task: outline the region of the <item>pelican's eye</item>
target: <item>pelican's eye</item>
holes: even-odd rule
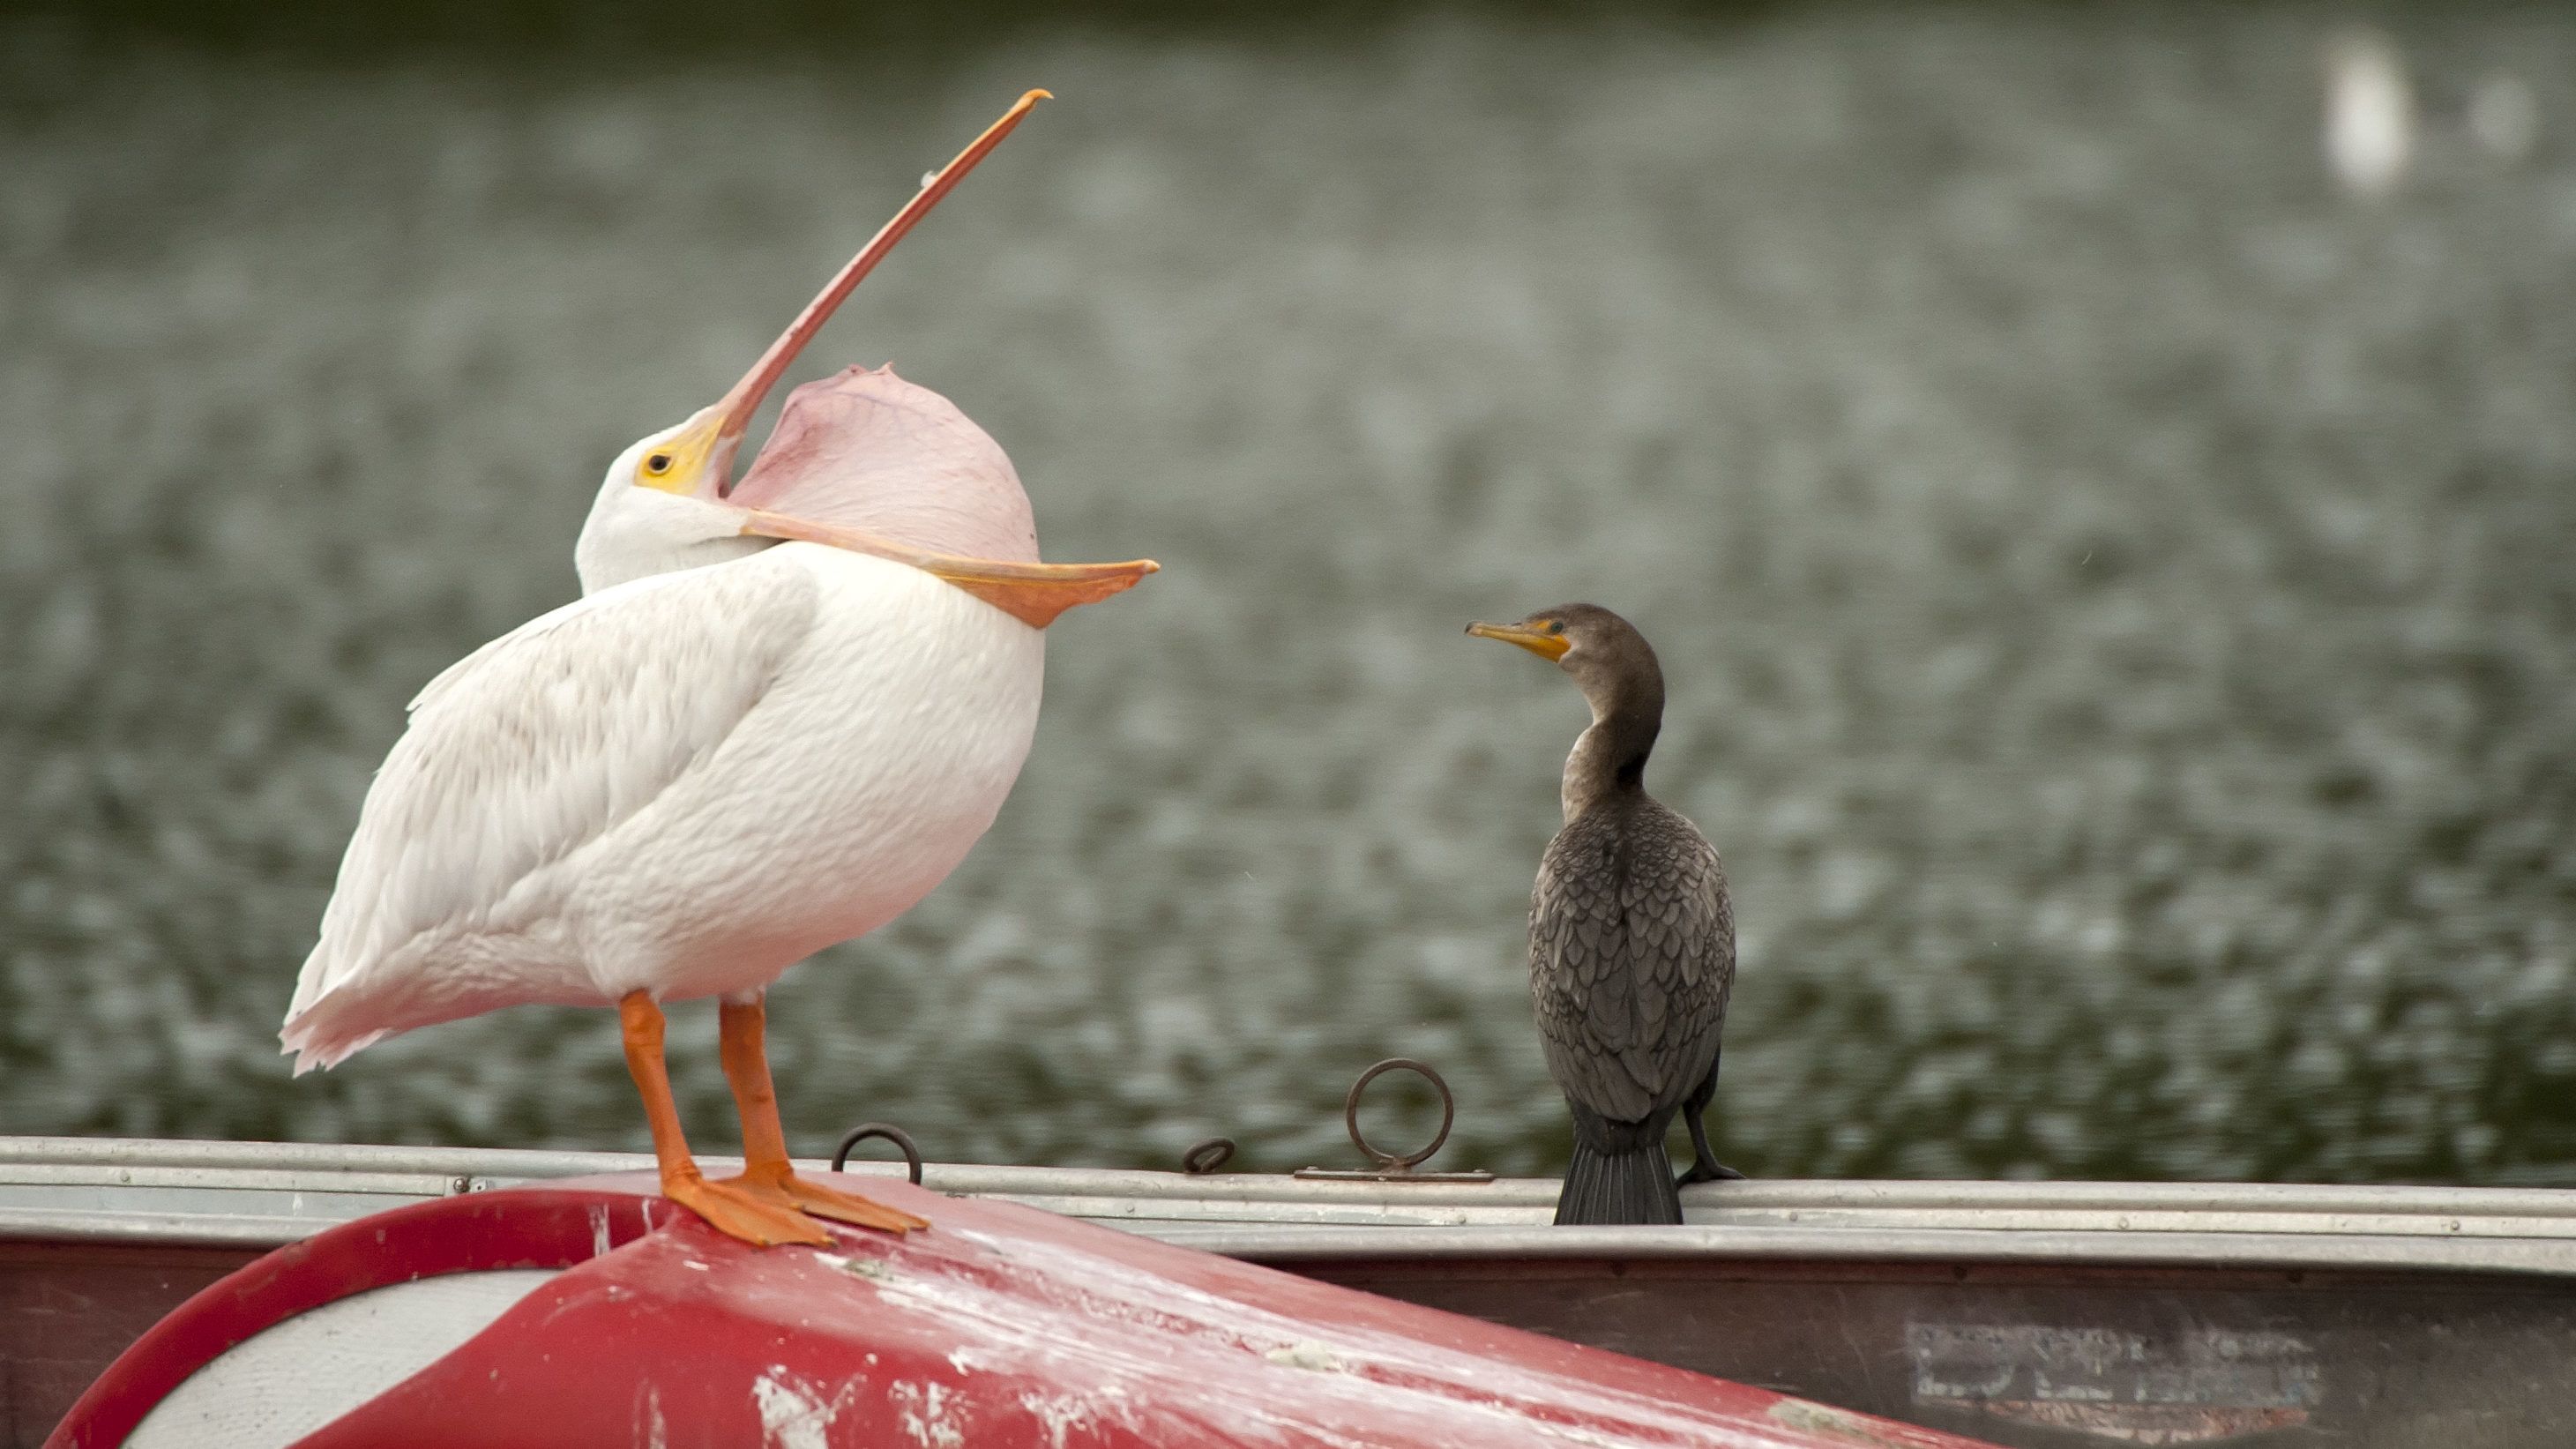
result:
[[[670,453],[657,451],[646,458],[644,464],[644,471],[647,476],[658,477],[668,474],[675,461]]]

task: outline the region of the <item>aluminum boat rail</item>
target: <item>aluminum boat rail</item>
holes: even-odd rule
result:
[[[1700,1185],[1686,1191],[1683,1228],[1551,1228],[1555,1181],[1505,1178],[1483,1183],[1307,1180],[1287,1176],[936,1164],[925,1167],[924,1185],[951,1194],[1005,1199],[1227,1255],[1284,1263],[1313,1259],[1583,1257],[1975,1262],[2491,1272],[2576,1277],[2576,1190],[2243,1184],[1782,1180]],[[436,1197],[567,1176],[652,1169],[647,1154],[41,1137],[0,1139],[0,1240],[272,1248],[365,1213]],[[852,1162],[852,1173],[897,1174],[900,1164]]]

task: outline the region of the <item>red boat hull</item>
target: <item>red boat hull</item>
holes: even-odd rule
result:
[[[146,1425],[157,1410],[218,1415],[235,1427],[275,1410],[279,1443],[306,1449],[742,1445],[804,1449],[917,1444],[929,1449],[1175,1445],[1461,1445],[1968,1446],[1968,1441],[1155,1242],[1005,1203],[952,1199],[875,1177],[844,1185],[933,1220],[933,1228],[901,1239],[850,1229],[829,1249],[749,1249],[661,1200],[641,1175],[439,1200],[354,1222],[267,1256],[197,1296],[139,1341],[87,1392],[47,1443],[64,1448],[192,1438],[186,1425]],[[400,1336],[407,1285],[480,1273],[501,1290],[497,1315],[464,1324],[459,1344],[381,1386],[275,1357],[275,1334],[329,1305],[368,1302],[378,1332]],[[304,1382],[363,1397],[308,1428],[278,1396]],[[246,1369],[267,1344],[269,1368]]]

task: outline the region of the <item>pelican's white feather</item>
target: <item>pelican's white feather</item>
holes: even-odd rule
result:
[[[700,571],[649,577],[571,603],[488,643],[439,675],[412,702],[410,724],[377,773],[288,1015],[293,1016],[408,940],[442,923],[474,921],[501,903],[513,885],[631,816],[727,738],[811,624],[816,586],[799,570]]]
[[[922,571],[871,558],[798,543],[719,565],[637,579],[579,600],[489,643],[430,682],[371,788],[281,1037],[302,1068],[334,1062],[388,1033],[518,1002],[606,1003],[635,988],[669,998],[764,985],[802,955],[890,920],[943,878],[998,811],[1033,734],[1044,651],[1039,633]]]

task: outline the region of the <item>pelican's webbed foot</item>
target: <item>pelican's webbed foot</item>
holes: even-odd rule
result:
[[[857,1195],[788,1174],[773,1185],[802,1212],[818,1218],[901,1234],[931,1226],[928,1220]]]
[[[691,1210],[719,1231],[756,1246],[767,1247],[790,1243],[827,1246],[833,1241],[830,1232],[784,1202],[773,1201],[735,1179],[711,1181],[694,1175],[677,1179],[665,1178],[663,1195]]]
[[[782,1161],[776,1164],[754,1164],[741,1174],[722,1183],[790,1213],[801,1214],[800,1221],[816,1218],[899,1234],[929,1227],[928,1220],[857,1195],[811,1182],[794,1175]]]

